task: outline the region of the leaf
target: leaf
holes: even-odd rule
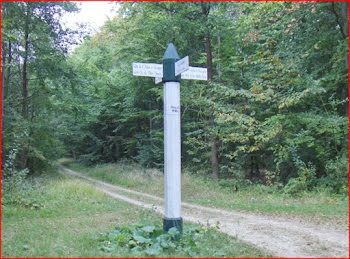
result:
[[[142,244],[147,243],[147,244],[151,243],[151,239],[146,238],[138,234],[134,234],[133,237],[136,242]]]
[[[113,248],[105,246],[102,246],[101,249],[103,251],[109,253],[113,251]]]
[[[174,236],[180,234],[177,228],[175,227],[173,227],[168,230],[169,235]]]
[[[144,226],[146,227],[142,227],[141,230],[148,233],[152,233],[155,229],[155,226]]]
[[[164,234],[162,235],[161,235],[156,239],[160,245],[161,247],[166,248],[174,248],[176,247],[175,243],[171,241],[171,236],[170,238],[169,234]]]
[[[226,253],[220,250],[217,251],[216,250],[213,256],[216,257],[225,257],[226,255]]]
[[[185,246],[184,251],[188,253],[187,254],[191,257],[197,257],[198,256],[197,252],[193,251],[191,247],[186,247]]]
[[[163,249],[160,245],[156,243],[157,244],[154,244],[149,248],[146,249],[145,252],[147,255],[159,255],[163,250]]]
[[[134,240],[130,240],[128,243],[129,248],[133,248],[131,250],[135,248],[137,245],[137,244]]]
[[[142,248],[138,246],[133,247],[130,251],[133,253],[134,253],[138,254],[142,252]]]

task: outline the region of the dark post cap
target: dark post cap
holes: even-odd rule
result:
[[[163,59],[163,60],[168,59],[178,59],[178,60],[180,59],[175,47],[173,43],[169,43],[167,48],[164,54]]]
[[[180,82],[181,76],[175,76],[175,62],[179,60],[180,59],[175,47],[173,43],[169,43],[163,57],[163,82]]]

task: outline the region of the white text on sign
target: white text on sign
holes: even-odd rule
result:
[[[186,79],[203,80],[207,80],[207,70],[206,68],[194,67],[189,67],[189,69],[181,74],[181,79]]]
[[[148,63],[133,63],[133,75],[136,76],[157,77],[160,78],[164,77],[163,76],[163,66],[162,64]]]
[[[155,79],[155,84],[160,83],[163,76],[163,66],[162,64],[150,63],[133,63],[133,75],[136,76],[154,77]],[[187,66],[188,64],[188,56],[178,61],[175,65],[178,64],[177,67],[177,72],[179,72],[180,70],[181,78],[182,79],[204,80],[208,80],[207,77],[207,69],[205,68],[197,67],[193,67]]]

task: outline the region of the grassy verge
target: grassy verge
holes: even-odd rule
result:
[[[94,237],[100,233],[111,231],[114,227],[129,227],[133,224],[138,223],[146,225],[152,225],[161,226],[161,216],[151,211],[144,210],[121,201],[115,200],[98,191],[91,185],[77,179],[57,175],[34,177],[28,185],[29,187],[17,192],[3,194],[2,201],[2,257],[132,257],[136,256],[128,248],[118,246],[111,252],[102,251],[100,245]],[[217,251],[229,257],[256,257],[267,256],[267,254],[211,228],[205,235],[198,240],[201,250],[199,256],[209,257],[218,256]],[[174,256],[189,256],[182,251],[175,251],[171,253],[162,253],[158,255],[163,257]],[[185,224],[185,228],[193,227],[193,224]],[[139,253],[137,256],[147,256]]]
[[[348,221],[348,197],[335,196],[325,192],[320,192],[304,193],[299,197],[292,197],[283,193],[275,188],[258,185],[239,189],[233,188],[225,183],[213,181],[200,176],[196,176],[185,172],[182,176],[182,199],[185,201],[203,205],[229,209],[235,209],[259,213],[279,215],[290,217],[303,217],[318,222],[331,221],[338,224],[346,225]],[[129,162],[124,162],[117,164],[105,164],[92,167],[87,167],[70,160],[62,160],[61,163],[72,169],[86,174],[90,176],[104,181],[162,197],[163,195],[163,175],[161,171],[154,169],[145,169],[136,164]]]

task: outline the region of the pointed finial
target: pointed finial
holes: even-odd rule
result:
[[[163,57],[163,61],[165,59],[180,59],[175,47],[173,43],[169,43]]]
[[[179,76],[175,76],[175,62],[179,60],[180,59],[175,47],[173,43],[169,43],[163,57],[163,82],[179,82],[181,77]]]

